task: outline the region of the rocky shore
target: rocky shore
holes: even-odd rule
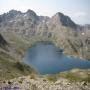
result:
[[[9,80],[1,81],[0,82],[0,90],[90,90],[90,83],[82,81],[83,82],[71,82],[67,79],[63,78],[59,78],[58,80],[54,81],[50,81],[48,80],[44,77],[37,76],[33,77],[31,76],[33,75],[28,75],[30,76],[25,76]]]

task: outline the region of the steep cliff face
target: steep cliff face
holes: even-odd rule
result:
[[[77,25],[67,16],[59,12],[55,14],[52,18],[53,21],[57,23],[58,21],[58,24],[64,26],[72,28],[77,28]]]
[[[86,44],[87,39],[89,41],[90,30],[89,25],[87,26],[80,26],[74,23],[70,18],[70,17],[67,16],[59,12],[57,13],[53,16],[51,18],[46,16],[38,16],[34,11],[30,10],[26,11],[28,12],[23,13],[19,11],[13,10],[12,10],[7,13],[0,15],[0,31],[3,32],[12,32],[12,31],[20,35],[20,36],[29,37],[27,38],[32,38],[33,36],[38,37],[36,36],[41,37],[51,38],[54,41],[56,45],[62,48],[64,48],[64,53],[71,55],[77,55],[77,56],[85,58],[90,59],[90,52],[86,51],[89,49],[90,45],[89,44],[87,48],[87,42]]]

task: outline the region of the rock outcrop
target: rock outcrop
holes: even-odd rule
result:
[[[0,47],[4,47],[8,44],[6,40],[5,40],[1,34],[0,35]]]

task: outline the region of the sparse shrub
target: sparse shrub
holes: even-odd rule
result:
[[[44,79],[42,80],[45,82],[48,80]]]
[[[51,76],[47,76],[47,80],[55,82],[57,79],[57,77],[55,76],[49,75]]]
[[[19,70],[24,71],[24,68],[23,63],[22,65],[19,61],[18,63],[17,61],[16,66]]]
[[[33,75],[32,73],[30,76],[30,79],[34,79],[35,77],[34,73]]]
[[[8,84],[11,85],[13,83],[10,81],[8,81]]]
[[[32,74],[32,73],[36,73],[36,71],[31,67],[26,64],[25,64],[21,62],[16,62],[15,64],[15,68],[16,68],[22,72],[24,76],[25,75]]]
[[[83,80],[90,83],[90,76],[88,76],[88,77]]]
[[[67,73],[65,77],[72,81],[76,81],[80,80],[80,77],[77,76],[71,73]]]
[[[22,80],[17,81],[22,84]]]

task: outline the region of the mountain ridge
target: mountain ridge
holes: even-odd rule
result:
[[[5,18],[9,17],[10,18],[11,16],[11,19],[15,17],[20,14],[23,15],[27,14],[29,16],[41,17],[45,18],[43,17],[48,17],[46,18],[50,19],[50,17],[46,16],[41,16],[37,15],[34,11],[29,9],[25,12],[23,14],[21,11],[13,10],[13,9],[8,12],[0,15],[0,17],[1,19],[3,15],[3,17],[8,16]],[[55,17],[59,16],[59,18],[62,17],[60,18],[65,17],[66,17],[67,21],[69,19],[70,20],[70,17],[67,16],[60,12],[57,12],[56,14],[51,17],[52,19],[52,17],[57,16]],[[72,20],[70,21],[72,22],[75,24]],[[62,19],[61,21],[63,22]],[[62,25],[63,25],[63,24],[62,23]]]
[[[21,62],[25,54],[25,51],[29,48],[35,43],[39,41],[49,41],[59,48],[61,48],[65,51],[62,52],[66,55],[69,55],[69,59],[70,58],[72,58],[70,56],[74,56],[73,58],[80,57],[78,58],[82,58],[86,60],[90,60],[90,37],[89,39],[90,33],[90,25],[80,26],[75,23],[67,16],[61,13],[57,13],[57,14],[51,17],[45,16],[39,16],[34,12],[31,10],[30,10],[25,13],[19,12],[21,11],[12,10],[7,13],[0,15],[0,44],[1,46],[5,44],[5,45],[9,44],[9,46],[5,48],[0,47],[0,84],[2,88],[8,86],[13,87],[15,86],[20,87],[20,90],[30,89],[33,90],[39,89],[38,90],[42,89],[51,90],[61,89],[65,89],[67,90],[67,88],[71,90],[72,88],[76,90],[77,88],[78,90],[85,89],[89,89],[90,83],[90,74],[89,76],[90,70],[79,70],[77,69],[65,72],[59,73],[61,74],[49,75],[44,76],[46,77],[41,78],[39,78],[43,76],[36,76],[38,73],[33,68],[28,66]],[[62,16],[63,18],[60,17]],[[30,76],[25,76],[28,75]],[[21,78],[16,78],[19,77]]]
[[[90,49],[89,48],[89,45],[87,45],[86,41],[89,40],[88,38],[90,34],[90,29],[88,25],[84,26],[81,26],[72,21],[70,17],[66,15],[65,15],[62,13],[58,12],[54,15],[52,17],[44,16],[38,16],[34,11],[29,9],[30,10],[28,10],[24,13],[20,12],[22,11],[12,10],[7,13],[0,15],[0,32],[14,32],[19,35],[25,37],[29,38],[36,37],[47,38],[47,40],[50,39],[55,43],[55,45],[64,49],[64,53],[69,55],[73,55],[85,58],[86,59],[90,59],[90,54],[87,50],[86,48]]]

